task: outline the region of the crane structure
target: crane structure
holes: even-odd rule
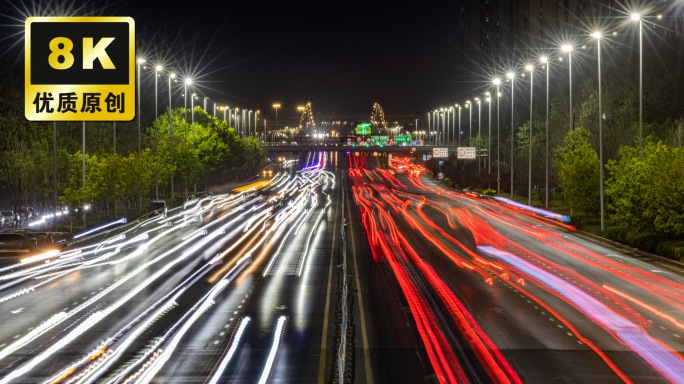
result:
[[[298,111],[302,112],[299,123],[298,127],[298,131],[302,134],[315,135],[317,132],[318,134],[312,107],[310,102],[303,107],[298,107]]]
[[[389,134],[388,126],[384,116],[384,112],[381,105],[377,102],[373,104],[372,113],[370,119],[372,127],[373,133],[382,133]]]

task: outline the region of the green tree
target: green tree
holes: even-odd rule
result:
[[[684,184],[678,181],[684,179],[684,149],[668,146],[660,142],[655,143],[647,138],[643,150],[643,160],[639,161],[637,147],[625,146],[620,149],[619,160],[610,160],[606,166],[611,175],[606,181],[606,192],[608,199],[608,207],[612,211],[611,224],[625,226],[635,231],[655,232],[670,236],[680,236],[684,234]]]
[[[104,193],[103,180],[106,176],[103,170],[103,163],[100,157],[94,155],[86,154],[86,181],[84,185],[82,175],[82,155],[80,151],[68,157],[68,163],[67,178],[62,196],[60,197],[61,201],[71,207],[82,207],[84,203],[93,201]]]
[[[565,199],[572,207],[588,213],[599,212],[599,160],[596,152],[589,143],[589,132],[580,127],[573,130],[565,137],[564,145],[554,148],[554,166],[558,174]]]
[[[130,181],[127,185],[125,195],[130,201],[140,190],[144,196],[151,196],[152,191],[155,181],[154,177],[158,162],[150,149],[144,149],[139,155],[135,153],[130,154],[123,160],[125,172]],[[166,173],[171,169],[169,164],[166,169],[162,169],[162,173]]]

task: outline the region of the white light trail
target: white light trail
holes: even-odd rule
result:
[[[285,316],[280,316],[277,322],[275,330],[274,337],[270,351],[260,379],[258,383],[263,384],[267,383],[273,367],[275,359],[276,354],[280,346],[282,339],[284,329],[284,325],[287,319]]]
[[[241,322],[233,337],[230,347],[226,353],[223,357],[216,369],[212,374],[208,384],[217,384],[221,378],[225,370],[236,351],[246,327],[250,321],[250,317],[244,317]]]

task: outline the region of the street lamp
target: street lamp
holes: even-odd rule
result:
[[[501,94],[499,88],[500,88],[501,80],[500,78],[494,78],[492,81],[495,86],[496,84],[497,116],[497,194],[499,194],[501,190],[500,187],[500,113],[499,115],[500,109],[499,107],[500,103],[500,98]]]
[[[192,137],[193,149],[195,149],[195,139],[194,120],[194,101],[196,97],[196,94],[194,93],[192,94],[191,103],[191,119]]]
[[[511,145],[510,171],[511,175],[511,189],[510,187],[511,198],[513,198],[514,172],[513,164],[514,158],[513,160],[514,150],[514,123],[513,119],[514,115],[514,83],[515,75],[512,71],[506,74],[506,75],[509,80],[510,78],[511,86]]]
[[[251,115],[253,111],[249,109],[247,117],[248,125],[248,131],[247,136],[250,136],[251,134]]]
[[[426,113],[427,117],[428,127],[428,132],[432,131],[431,130],[431,125],[430,112],[428,112]]]
[[[469,111],[470,115],[469,116],[469,136],[468,141],[471,141],[472,139],[472,109],[471,107],[472,105],[470,100],[466,100],[465,107],[470,110]]]
[[[486,159],[488,170],[488,174],[491,175],[491,103],[492,99],[490,93],[491,92],[485,92],[486,97],[486,101],[488,104],[488,144],[487,159]],[[490,177],[488,176],[488,184]]]
[[[448,111],[449,111],[449,115],[451,122],[451,127],[455,126],[455,109],[453,106],[449,106]],[[450,141],[450,137],[453,141],[452,135],[450,135],[450,131],[453,131],[453,129],[450,129],[448,121],[445,134],[446,144],[448,146]]]
[[[546,56],[542,56],[540,59],[541,63],[546,66],[546,118],[545,151],[545,208],[548,209],[549,207],[549,76],[550,62]]]
[[[573,128],[573,120],[572,87],[572,56],[573,46],[568,44],[561,46],[562,51],[568,53],[569,67],[569,112],[570,132]]]
[[[169,132],[170,136],[169,149],[170,155],[171,173],[170,178],[171,198],[173,201],[174,197],[174,175],[173,164],[174,166],[173,157],[173,137],[172,114],[172,103],[171,80],[176,78],[175,73],[170,73],[168,80],[169,100]]]
[[[184,141],[184,145],[185,147],[186,139],[187,135],[185,127],[186,127],[187,115],[187,87],[192,84],[192,80],[191,78],[187,78],[184,83]]]
[[[476,151],[478,158],[478,171],[479,173],[481,169],[480,165],[481,161],[480,156],[481,158],[480,150],[481,130],[481,101],[479,97],[476,97],[475,100],[477,102],[478,108],[478,139],[476,143],[476,147],[477,147]]]
[[[278,117],[278,110],[281,106],[281,104],[279,103],[275,103],[271,106],[275,109],[276,117],[276,130],[280,129],[279,128]]]
[[[233,118],[235,126],[236,132],[237,130],[238,135],[240,135],[240,128],[238,116],[238,113],[240,109],[237,107],[236,106],[233,110]]]
[[[532,136],[533,126],[533,85],[534,66],[531,64],[527,64],[526,68],[530,73],[530,108],[529,131],[529,137],[528,144],[529,148],[528,171],[528,205],[532,206],[531,205],[532,183],[532,142],[533,134]]]
[[[141,152],[141,117],[140,96],[140,91],[141,81],[140,79],[141,75],[141,71],[140,67],[145,61],[145,59],[141,58],[137,58],[138,69],[138,93],[137,97],[138,105],[138,116],[137,120],[138,126],[138,154],[142,153]]]
[[[448,110],[443,109],[445,108],[440,108],[440,113],[442,117],[442,129],[441,133],[443,136],[441,137],[445,137],[446,127],[446,115],[448,112]],[[440,140],[440,145],[442,145],[442,144]]]
[[[260,114],[260,110],[256,110],[255,113],[255,136],[254,134],[255,139],[258,139],[258,114]]]
[[[643,123],[643,75],[642,77],[643,62],[642,58],[643,52],[643,24],[641,14],[637,13],[633,13],[631,16],[631,20],[639,23],[639,161],[643,160],[642,159],[642,145]]]
[[[602,33],[597,31],[590,35],[597,40],[598,77],[598,109],[599,131],[599,154],[600,176],[600,209],[601,231],[605,231],[604,222],[604,198],[603,161],[602,138],[602,109],[601,64],[601,43]]]
[[[458,125],[459,132],[458,133],[458,144],[460,147],[461,143],[461,113],[462,107],[459,105],[457,105],[459,110]]]
[[[158,104],[157,100],[158,96],[157,91],[157,86],[159,74],[163,68],[160,64],[155,67],[155,155],[158,155]],[[159,200],[158,193],[158,171],[155,170],[155,200]]]

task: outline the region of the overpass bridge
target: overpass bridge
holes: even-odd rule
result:
[[[422,155],[423,154],[433,155],[433,148],[448,148],[450,155],[457,147],[449,146],[435,146],[431,145],[415,146],[400,146],[396,145],[372,146],[359,145],[355,146],[335,144],[305,145],[283,144],[274,144],[266,143],[261,146],[268,153],[297,153],[315,151],[326,151],[370,153],[376,152],[393,153],[401,153],[408,154],[413,153]]]

